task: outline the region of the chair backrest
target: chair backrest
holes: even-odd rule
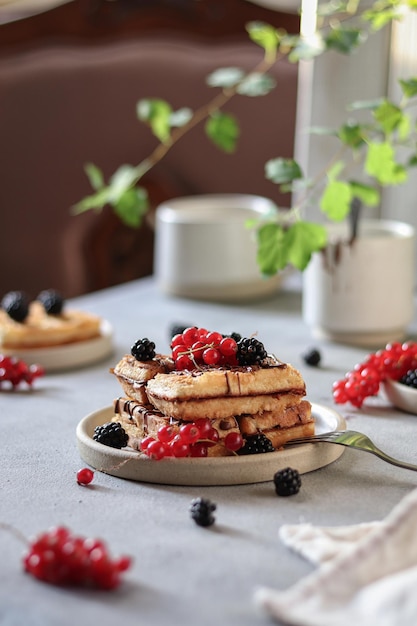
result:
[[[138,164],[156,146],[156,140],[136,116],[136,101],[146,97],[164,97],[174,108],[202,106],[215,94],[205,83],[205,76],[218,67],[237,66],[252,69],[261,58],[262,50],[248,40],[244,24],[256,18],[296,32],[299,17],[267,10],[242,0],[137,1],[119,0],[100,4],[96,13],[89,13],[86,3],[72,2],[45,13],[0,26],[0,265],[0,295],[11,289],[23,289],[34,295],[42,289],[53,287],[70,297],[150,274],[153,268],[153,228],[146,223],[136,232],[121,225],[110,210],[74,217],[69,208],[91,190],[83,168],[85,163],[94,162],[108,177],[123,163]],[[226,108],[239,119],[242,131],[238,151],[232,155],[222,153],[207,141],[200,125],[183,138],[149,174],[146,181],[153,207],[171,197],[191,194],[236,192],[262,194],[284,204],[288,202],[264,176],[264,162],[275,156],[293,156],[297,86],[297,67],[285,61],[277,64],[274,70],[278,88],[263,98],[236,97]]]

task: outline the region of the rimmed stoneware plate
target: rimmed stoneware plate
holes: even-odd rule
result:
[[[413,388],[390,379],[384,381],[384,388],[386,396],[395,407],[412,414],[417,414],[417,389]]]
[[[275,472],[288,466],[295,468],[301,473],[306,473],[328,465],[340,457],[345,449],[341,446],[322,444],[302,444],[281,451],[252,455],[211,458],[186,458],[182,459],[168,458],[156,461],[136,452],[125,449],[121,450],[108,447],[93,440],[94,428],[109,421],[114,414],[112,406],[91,413],[81,420],[76,429],[78,448],[82,459],[95,469],[118,477],[142,482],[172,485],[195,486],[212,486],[245,484],[271,481]],[[344,419],[335,411],[322,405],[312,404],[313,413],[316,423],[316,432],[320,433],[345,429],[346,425]]]
[[[93,339],[61,346],[42,348],[19,350],[0,350],[4,354],[9,354],[23,360],[29,364],[37,364],[42,365],[45,369],[46,373],[51,372],[70,369],[77,367],[89,365],[101,361],[112,353],[113,349],[113,330],[111,325],[107,320],[103,320],[101,327],[101,335]]]

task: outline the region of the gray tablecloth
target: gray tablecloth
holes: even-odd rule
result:
[[[279,543],[278,530],[281,525],[302,522],[326,525],[339,525],[382,519],[416,484],[416,474],[391,466],[368,454],[348,450],[333,464],[303,475],[300,494],[291,498],[277,498],[272,482],[234,486],[189,487],[142,484],[97,472],[91,487],[78,486],[74,475],[85,463],[80,459],[75,436],[76,425],[86,414],[109,405],[120,393],[119,383],[108,371],[139,337],[151,337],[160,352],[168,352],[171,324],[193,324],[226,333],[234,331],[246,336],[256,333],[271,353],[301,369],[306,381],[309,400],[337,409],[346,419],[349,427],[368,433],[390,455],[416,462],[417,417],[394,410],[382,396],[358,410],[348,406],[334,407],[331,384],[365,357],[368,351],[315,341],[301,319],[300,292],[285,288],[272,298],[255,303],[217,304],[166,297],[158,292],[151,278],[74,299],[70,304],[102,315],[114,326],[114,355],[92,366],[45,376],[37,381],[32,391],[0,391],[1,475],[0,523],[10,525],[29,538],[55,525],[66,525],[76,534],[103,538],[113,556],[128,553],[135,560],[118,591],[108,592],[62,589],[41,583],[23,572],[21,557],[25,547],[8,529],[0,529],[0,626],[52,626],[80,624],[164,626],[173,624],[194,625],[254,626],[271,623],[253,602],[254,591],[261,585],[284,590],[312,570],[312,566]],[[217,504],[216,523],[208,529],[197,526],[190,518],[189,504],[195,496],[207,497]],[[322,362],[319,368],[305,366],[301,354],[314,345],[322,352]]]

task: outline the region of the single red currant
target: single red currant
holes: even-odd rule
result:
[[[243,438],[240,433],[236,432],[232,432],[227,435],[226,436],[224,442],[226,448],[231,451],[236,451],[240,449],[243,445]]]
[[[219,351],[215,348],[207,348],[203,353],[203,360],[206,365],[214,365],[218,364],[221,358],[221,355]]]
[[[200,439],[200,432],[195,423],[189,423],[181,426],[179,430],[179,438],[183,443],[190,444],[194,443]]]
[[[83,468],[78,471],[76,476],[78,484],[82,485],[86,485],[90,484],[93,480],[94,476],[94,472],[91,469],[87,468]]]

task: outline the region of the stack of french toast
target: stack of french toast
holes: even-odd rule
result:
[[[158,433],[170,431],[170,438],[179,438],[184,426],[191,424],[205,425],[204,431],[216,436],[206,435],[207,441],[196,441],[191,447],[190,456],[209,456],[216,457],[278,450],[289,440],[312,435],[315,431],[310,401],[305,399],[307,388],[300,372],[290,364],[282,362],[265,350],[261,342],[253,338],[234,341],[228,336],[226,355],[222,354],[222,340],[212,341],[212,337],[219,334],[204,335],[191,345],[181,344],[182,339],[172,342],[172,355],[156,354],[154,343],[146,339],[138,340],[127,354],[110,370],[117,378],[123,390],[123,395],[114,400],[114,421],[119,422],[129,436],[129,447],[144,451],[144,441],[158,440]],[[199,446],[199,453],[193,454],[193,447]],[[204,361],[204,353],[209,354]]]

